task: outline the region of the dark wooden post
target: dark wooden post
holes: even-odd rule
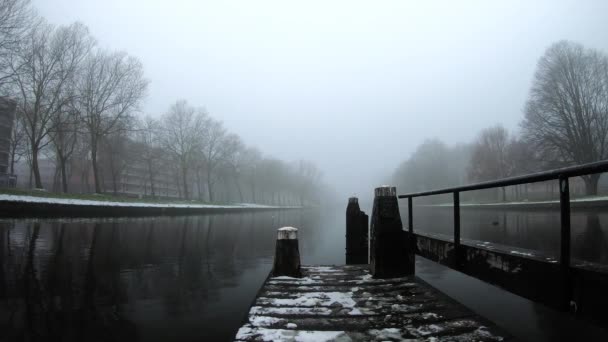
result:
[[[273,276],[282,276],[299,277],[301,276],[300,263],[300,259],[297,234],[298,229],[293,227],[283,227],[278,230],[273,271]]]
[[[368,264],[369,260],[368,229],[368,216],[362,211],[361,211],[356,197],[350,197],[348,203],[346,214],[346,264]]]
[[[413,249],[411,248],[414,244],[409,241],[410,237],[414,239],[413,235],[409,235],[403,229],[396,194],[396,187],[384,186],[375,189],[375,193],[371,223],[371,247],[370,266],[372,274],[376,278],[389,278],[415,274],[415,254]]]

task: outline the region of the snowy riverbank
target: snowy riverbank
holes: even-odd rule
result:
[[[153,203],[129,201],[114,201],[79,199],[6,194],[0,194],[0,217],[53,216],[133,216],[156,215],[174,215],[225,212],[234,212],[266,210],[298,209],[302,207],[288,206],[274,206],[245,203],[220,205],[212,204],[188,203]]]

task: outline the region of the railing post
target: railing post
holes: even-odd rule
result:
[[[455,269],[460,269],[462,265],[461,255],[460,240],[461,233],[460,228],[460,201],[459,192],[455,191],[453,194],[453,209],[454,231],[454,257],[453,261]]]
[[[560,250],[560,265],[562,270],[563,280],[563,301],[562,303],[564,310],[569,310],[572,303],[571,304],[572,295],[570,279],[571,231],[570,205],[569,182],[568,177],[564,176],[560,176],[559,179],[560,203],[560,220],[561,228],[560,239],[561,243]]]
[[[376,278],[388,278],[405,276],[414,274],[415,266],[415,253],[411,247],[410,238],[403,228],[399,210],[395,187],[384,186],[375,189],[375,193],[371,223],[371,244],[370,267],[372,275]]]
[[[413,197],[409,197],[408,200],[408,231],[407,240],[410,250],[407,252],[412,254],[412,258],[414,258],[414,266],[415,264],[415,254],[417,247],[417,242],[415,234],[414,236],[413,225]]]
[[[300,265],[300,259],[297,234],[299,229],[292,227],[283,227],[278,230],[273,271],[273,276],[282,276],[299,277],[301,276]]]
[[[413,199],[412,197],[408,197],[408,230],[410,234],[413,234]]]
[[[369,245],[368,222],[368,216],[362,211],[361,211],[356,197],[350,197],[348,203],[346,214],[346,264],[369,264]]]

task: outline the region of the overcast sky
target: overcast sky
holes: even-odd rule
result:
[[[373,188],[426,138],[439,138],[450,144],[472,140],[482,128],[499,123],[511,130],[517,130],[537,60],[551,43],[563,39],[576,41],[608,52],[608,1],[322,1],[267,1],[129,0],[33,0],[34,7],[52,23],[67,24],[77,20],[87,24],[101,46],[125,51],[141,59],[151,85],[142,111],[158,116],[178,99],[187,99],[192,105],[202,106],[248,143],[268,154],[287,160],[309,159],[315,161],[324,172],[326,180],[344,196],[352,194],[371,197]]]

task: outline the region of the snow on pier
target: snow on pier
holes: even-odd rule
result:
[[[509,336],[492,324],[442,294],[415,276],[385,279],[373,279],[367,266],[352,265],[348,266],[302,266],[303,278],[281,277],[271,277],[267,279],[249,313],[246,323],[238,330],[235,340],[240,341],[442,341],[508,341]]]

